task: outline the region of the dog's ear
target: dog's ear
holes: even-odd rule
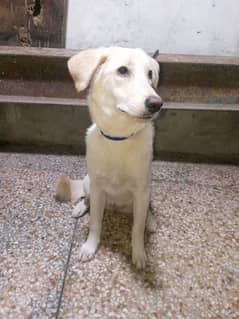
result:
[[[153,77],[152,84],[154,89],[157,89],[158,88],[159,76],[160,70],[160,66],[158,61],[152,58],[151,59],[151,66],[153,73]]]
[[[157,60],[157,59],[159,55],[159,50],[156,50],[152,56],[153,59]]]
[[[97,49],[91,49],[83,51],[75,55],[68,60],[68,68],[71,75],[74,81],[75,86],[77,91],[79,92],[85,89],[89,86],[90,82],[91,79],[98,66],[105,62],[107,55],[108,50],[105,48],[101,48]]]
[[[153,67],[152,65],[153,73],[153,86],[156,90],[157,89],[158,85],[160,69],[159,61],[158,56],[159,58],[159,50],[156,50],[152,56],[151,55],[152,59],[152,63]]]

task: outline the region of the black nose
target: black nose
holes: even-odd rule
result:
[[[159,111],[163,104],[163,102],[160,96],[149,96],[145,101],[145,105],[147,109],[150,113],[155,113]]]

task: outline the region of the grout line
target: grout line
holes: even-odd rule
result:
[[[239,111],[239,104],[232,104],[224,103],[226,104],[216,103],[199,103],[181,102],[165,102],[163,107],[162,109],[172,110],[189,111]]]
[[[63,105],[86,106],[87,104],[87,99],[74,98],[70,98],[50,97],[35,96],[17,95],[4,95],[0,94],[0,102],[3,103],[7,103],[28,104],[37,104],[56,105],[58,106]]]
[[[211,66],[220,65],[224,65],[229,66],[233,65],[238,66],[239,62],[238,56],[231,56],[227,55],[223,56],[207,55],[174,54],[164,53],[160,53],[157,60],[162,64],[174,63],[181,64],[179,63],[190,64],[203,64]],[[19,56],[32,56],[38,58],[42,57],[47,58],[56,58],[67,59],[83,50],[76,50],[61,48],[36,48],[32,47],[6,46],[0,46],[0,57],[10,56],[12,58]],[[148,52],[150,56],[153,53]]]
[[[181,181],[178,180],[173,178],[172,179],[166,178],[158,178],[152,177],[152,182],[171,184],[173,183],[177,185],[184,184],[188,186],[195,186],[203,188],[203,187],[209,189],[215,189],[224,191],[229,188],[233,187],[237,187],[237,186],[236,182],[228,184],[228,185],[209,184],[194,182],[193,180],[185,179]],[[193,165],[195,164],[194,162]],[[216,165],[218,164],[213,164]]]
[[[62,283],[61,291],[60,292],[60,296],[58,302],[55,318],[56,319],[58,319],[59,318],[60,310],[62,302],[65,285],[66,279],[68,272],[68,271],[70,260],[72,253],[73,246],[76,229],[78,221],[78,219],[76,219],[74,226],[73,232],[71,240],[71,242],[69,250],[65,267],[64,271],[64,275]]]
[[[67,98],[47,97],[25,96],[3,95],[0,94],[0,103],[9,103],[39,105],[49,105],[47,106],[55,105],[59,107],[63,105],[64,106],[73,106],[86,107],[88,103],[87,99],[81,98]],[[195,110],[196,111],[239,111],[239,103],[220,103],[222,102],[214,103],[188,102],[180,102],[164,102],[163,110],[167,109],[168,110],[172,110],[170,109],[184,111],[190,110],[189,111]]]

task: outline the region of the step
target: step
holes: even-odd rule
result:
[[[182,103],[174,103],[166,102],[156,122],[155,153],[155,159],[191,160],[235,163],[239,162],[239,105],[233,104],[222,105],[218,104]],[[90,125],[90,120],[86,100],[82,99],[72,99],[50,98],[42,97],[36,98],[23,96],[10,96],[0,95],[0,133],[2,149],[21,145],[22,150],[31,149],[31,151],[65,153],[74,153],[85,154],[85,131]]]

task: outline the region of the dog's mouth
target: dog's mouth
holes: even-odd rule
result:
[[[157,115],[156,113],[150,114],[152,113],[147,113],[140,115],[134,115],[119,107],[118,109],[123,113],[124,113],[130,116],[131,117],[142,120],[153,120]]]
[[[150,120],[153,119],[155,114],[148,114],[141,116],[137,116],[137,118],[146,120]]]

